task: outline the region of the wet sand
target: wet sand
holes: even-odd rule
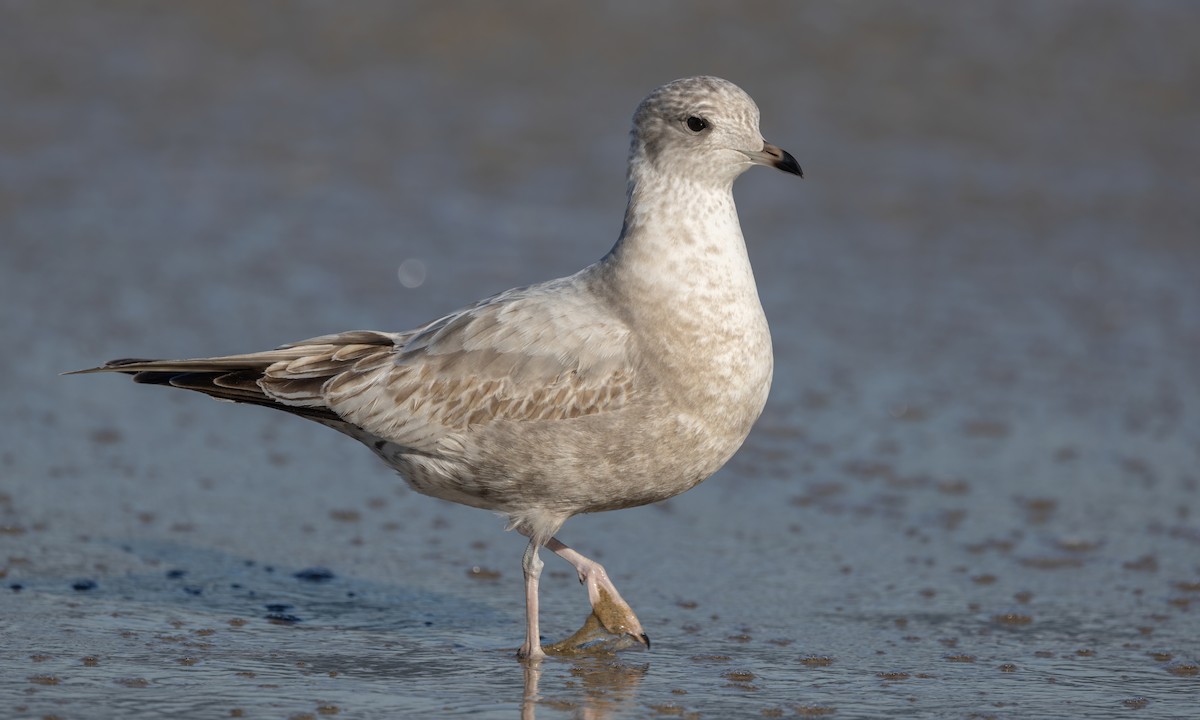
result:
[[[0,706],[7,717],[791,717],[1190,717],[1200,692],[1200,208],[1197,7],[1168,3],[652,5],[646,9],[355,6],[6,3],[0,10],[0,317],[7,346],[0,376]],[[776,345],[776,380],[766,413],[738,457],[707,483],[663,505],[572,519],[561,539],[604,563],[654,641],[653,649],[549,659],[533,674],[512,658],[522,634],[520,539],[494,516],[415,495],[356,443],[298,419],[106,378],[61,378],[56,373],[127,355],[176,357],[240,352],[348,328],[404,329],[494,291],[571,272],[604,253],[619,232],[628,116],[646,91],[667,79],[707,71],[738,82],[761,104],[764,134],[797,156],[808,178],[800,184],[752,173],[738,183],[739,209]],[[587,600],[567,564],[547,557],[541,621],[548,640],[567,638],[587,617]]]

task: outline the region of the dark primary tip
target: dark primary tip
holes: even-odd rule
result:
[[[783,171],[804,178],[803,171],[793,156],[786,151],[781,150],[782,157],[774,163],[775,167]]]
[[[639,638],[646,647],[648,649],[650,649],[651,645],[650,639],[646,633],[642,633]]]
[[[149,362],[153,362],[153,360],[144,358],[121,358],[108,361],[102,367],[106,369],[120,367],[129,365]]]

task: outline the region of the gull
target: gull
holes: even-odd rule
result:
[[[602,566],[555,538],[564,522],[573,515],[633,507],[665,500],[690,489],[720,469],[740,447],[765,405],[773,373],[772,345],[732,195],[733,181],[752,165],[765,165],[804,177],[793,156],[762,139],[757,105],[740,87],[715,76],[678,79],[654,89],[637,107],[633,119],[627,178],[628,203],[619,240],[603,258],[571,276],[503,292],[406,332],[352,331],[318,337],[263,352],[187,360],[118,359],[78,373],[113,372],[130,374],[135,382],[194,390],[222,400],[276,408],[320,423],[364,443],[419,493],[499,513],[528,540],[522,561],[526,606],[525,640],[516,654],[532,662],[546,657],[539,634],[538,590],[543,546],[571,564],[586,587],[594,618],[608,633],[649,645],[647,633]]]

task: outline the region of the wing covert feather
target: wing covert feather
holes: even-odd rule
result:
[[[388,336],[392,342],[380,343],[381,334],[365,337],[328,336],[312,340],[312,355],[292,356],[268,367],[259,383],[265,392],[284,404],[326,408],[374,435],[419,450],[470,427],[498,421],[560,420],[611,411],[622,407],[631,393],[635,360],[628,329],[596,303],[587,304],[584,296],[523,290],[506,293],[433,322],[406,335]],[[298,343],[288,348],[303,349],[306,343]]]

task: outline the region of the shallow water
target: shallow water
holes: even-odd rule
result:
[[[1191,3],[655,4],[639,9],[492,6],[284,5],[6,3],[0,7],[0,319],[9,346],[0,375],[0,708],[10,717],[791,717],[1192,717],[1200,690],[1200,417],[1200,181],[1200,52],[1192,40],[1200,10]],[[494,291],[571,272],[606,251],[619,230],[628,116],[640,97],[663,80],[711,71],[742,84],[761,104],[764,135],[798,157],[807,180],[757,170],[738,182],[739,207],[776,344],[776,379],[768,409],[737,458],[705,485],[659,506],[572,519],[560,537],[604,564],[647,628],[654,648],[547,661],[534,673],[511,658],[522,634],[520,540],[491,515],[413,495],[356,443],[296,419],[104,378],[59,378],[56,373],[127,355],[186,356],[245,351],[352,327],[405,328]],[[542,618],[547,639],[568,636],[587,616],[586,596],[567,565],[547,555]]]

